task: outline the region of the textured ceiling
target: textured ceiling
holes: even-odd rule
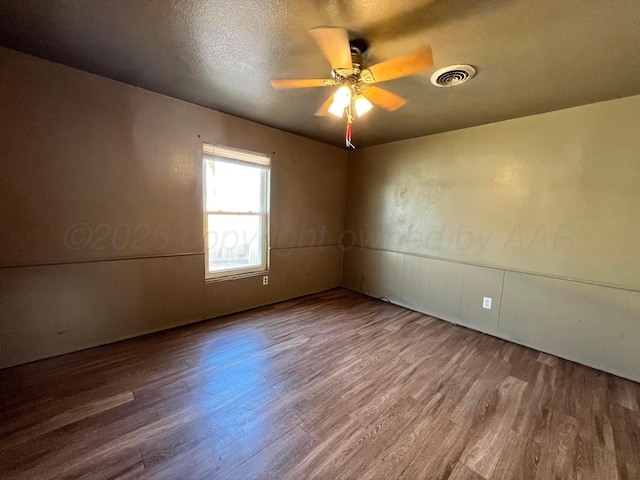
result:
[[[409,99],[409,103],[393,114],[376,108],[354,124],[354,144],[364,146],[445,131],[640,93],[640,3],[636,0],[334,0],[327,1],[265,0],[109,0],[19,0],[0,0],[0,44],[5,46],[114,79],[336,145],[344,145],[344,120],[332,117],[316,118],[313,114],[329,93],[321,88],[275,92],[269,84],[269,78],[326,77],[331,69],[306,30],[318,26],[340,26],[349,29],[352,38],[363,37],[370,43],[369,64],[408,52],[425,41],[433,47],[435,66],[419,76],[386,82],[380,85]],[[470,63],[478,69],[477,78],[450,91],[430,85],[429,77],[436,69],[455,63]]]

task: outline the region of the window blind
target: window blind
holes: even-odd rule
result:
[[[242,164],[254,167],[261,167],[267,169],[270,165],[270,156],[227,147],[205,144],[203,146],[203,152],[206,159],[212,159],[229,163]]]

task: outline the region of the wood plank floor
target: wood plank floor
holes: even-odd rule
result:
[[[0,478],[178,478],[390,479],[394,478],[468,480],[519,479],[640,479],[640,385],[598,371],[345,290],[339,289],[236,315],[0,371]]]

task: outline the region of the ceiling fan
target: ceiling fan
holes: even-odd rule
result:
[[[318,87],[338,87],[314,114],[320,116],[332,114],[342,118],[346,112],[347,118],[346,147],[355,148],[351,142],[353,121],[356,116],[360,117],[369,111],[374,104],[390,111],[396,110],[405,104],[407,100],[393,93],[378,87],[373,84],[412,75],[431,67],[433,63],[432,52],[429,46],[423,46],[412,53],[393,58],[365,68],[363,64],[363,55],[367,49],[367,42],[360,39],[349,41],[348,33],[344,28],[332,27],[317,27],[309,31],[332,67],[331,79],[293,79],[271,80],[271,85],[276,89],[284,89]]]

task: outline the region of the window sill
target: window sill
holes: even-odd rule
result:
[[[236,280],[267,275],[269,274],[269,270],[263,270],[265,271],[254,272],[239,274],[224,276],[213,278],[205,278],[205,284],[211,283],[215,283],[232,280]]]

